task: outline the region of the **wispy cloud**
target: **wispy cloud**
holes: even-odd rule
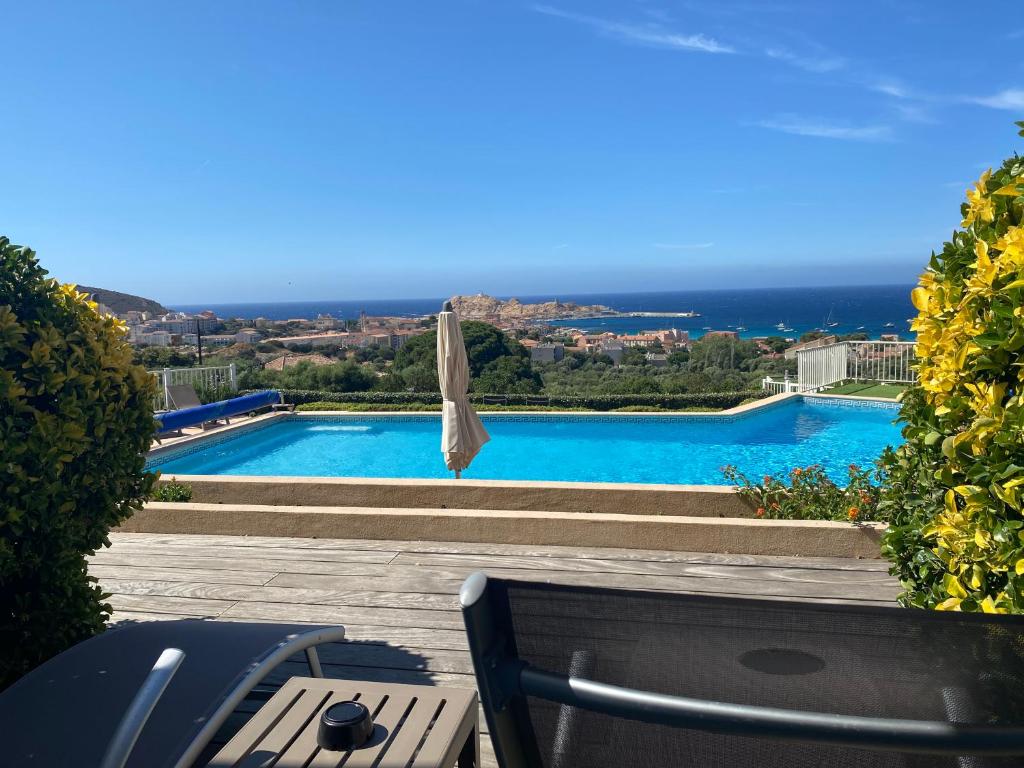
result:
[[[568,243],[559,243],[561,244],[554,245],[551,250],[564,250],[570,247]]]
[[[702,34],[683,34],[669,30],[658,24],[637,24],[626,22],[620,22],[567,11],[549,5],[534,5],[532,10],[545,15],[563,19],[587,26],[608,37],[627,43],[665,49],[722,54],[729,54],[737,52],[734,48]]]
[[[902,83],[895,80],[887,79],[873,82],[867,86],[869,90],[884,94],[899,99],[909,99],[920,98],[917,94],[913,93],[909,88]]]
[[[1024,110],[1024,89],[1007,89],[989,96],[979,97],[970,97],[965,99],[966,101],[995,109],[1012,110]]]
[[[888,141],[892,139],[892,128],[886,125],[854,125],[833,122],[819,118],[793,115],[781,115],[772,119],[760,121],[757,125],[764,128],[794,135],[854,141],[873,142]]]
[[[817,56],[798,54],[784,47],[770,47],[765,50],[765,55],[773,59],[783,61],[806,71],[814,73],[827,73],[844,68],[847,62],[842,57],[822,55]]]
[[[701,250],[710,248],[714,246],[714,242],[690,243],[686,244],[666,243],[657,242],[659,243],[653,243],[653,247],[662,250]]]
[[[929,107],[921,103],[898,103],[893,106],[899,118],[906,122],[926,124],[936,124],[937,120],[933,116]]]

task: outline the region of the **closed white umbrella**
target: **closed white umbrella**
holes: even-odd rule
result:
[[[446,302],[443,311],[438,315],[437,353],[438,375],[443,402],[441,449],[448,469],[453,470],[458,479],[490,437],[469,402],[467,395],[470,378],[467,355],[459,322],[450,302]]]

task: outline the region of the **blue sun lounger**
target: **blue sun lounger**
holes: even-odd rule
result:
[[[200,405],[155,415],[159,425],[157,434],[162,435],[192,426],[198,426],[209,422],[228,418],[280,403],[282,399],[280,392],[273,390],[266,390],[204,405]]]

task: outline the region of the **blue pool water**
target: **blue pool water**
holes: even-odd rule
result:
[[[734,417],[640,416],[483,415],[483,420],[492,438],[464,475],[468,478],[491,479],[696,484],[723,484],[721,466],[732,463],[753,478],[815,463],[822,464],[835,481],[843,481],[850,462],[869,467],[887,445],[897,445],[902,440],[895,424],[896,408],[887,404],[849,405],[837,400],[797,400]],[[150,462],[165,475],[191,474],[433,478],[451,477],[439,452],[440,419],[433,414],[422,416],[296,416],[227,438]]]

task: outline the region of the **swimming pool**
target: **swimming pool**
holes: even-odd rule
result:
[[[822,464],[833,479],[844,482],[848,464],[871,465],[886,446],[901,443],[899,429],[892,423],[898,410],[895,404],[822,398],[794,398],[779,404],[728,416],[638,415],[483,414],[482,418],[492,438],[463,476],[474,479],[723,485],[721,466],[731,463],[753,478],[815,463]],[[265,425],[206,440],[152,458],[148,465],[167,475],[230,475],[253,476],[449,478],[439,450],[440,424],[439,414],[380,416],[296,414],[270,420]]]

